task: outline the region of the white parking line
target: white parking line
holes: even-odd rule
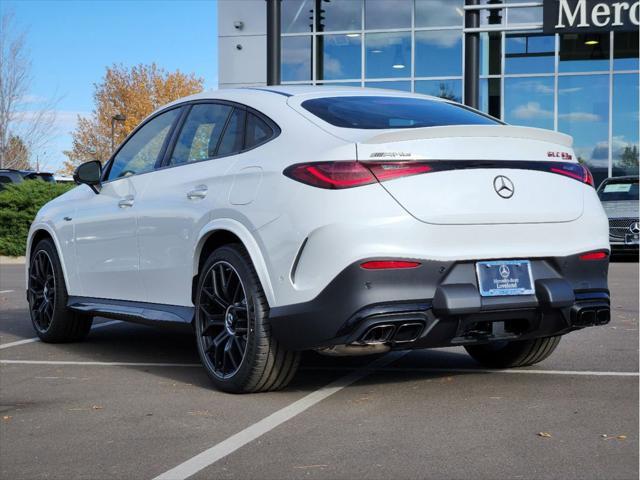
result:
[[[55,365],[94,366],[130,366],[153,367],[198,367],[202,368],[202,363],[197,363],[192,364],[184,363],[168,363],[146,362],[109,362],[87,361],[55,361],[33,360],[20,360],[5,359],[0,360],[0,364],[46,365]]]
[[[0,290],[0,294],[9,293],[16,291],[14,290]]]
[[[449,373],[480,373],[503,374],[527,374],[550,375],[598,376],[640,377],[640,372],[608,371],[584,371],[525,369],[492,369],[470,368],[441,368],[419,367],[391,367],[389,368],[379,368],[378,371],[386,372]],[[331,371],[349,370],[349,367],[306,367],[300,370]]]
[[[355,371],[311,393],[228,438],[181,464],[156,477],[154,480],[179,480],[186,479],[230,454],[296,416],[302,413],[311,407],[348,386],[360,380],[378,368],[385,366],[405,355],[407,351],[390,353]]]
[[[29,338],[0,345],[0,350],[12,347],[31,343],[40,341],[39,337],[32,337],[34,338]],[[98,324],[92,326],[92,330],[123,322],[117,320],[113,320],[115,321],[110,321]]]

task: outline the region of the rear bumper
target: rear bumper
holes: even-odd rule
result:
[[[482,343],[498,340],[528,339],[562,334],[582,327],[609,323],[609,293],[607,283],[608,259],[595,261],[581,261],[575,256],[531,260],[531,264],[536,293],[532,295],[501,297],[481,297],[478,288],[474,262],[445,262],[420,260],[419,268],[399,270],[364,270],[356,263],[343,270],[315,299],[304,303],[272,308],[270,316],[273,334],[286,348],[300,350],[361,343],[375,339],[394,348],[421,348]]]

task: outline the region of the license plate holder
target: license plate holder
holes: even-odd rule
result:
[[[528,260],[498,260],[494,261],[485,261],[476,263],[476,270],[479,289],[481,296],[489,297],[502,296],[527,295],[534,294],[533,280],[531,272],[531,262]]]

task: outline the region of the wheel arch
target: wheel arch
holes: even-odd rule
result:
[[[53,230],[48,224],[40,224],[32,226],[27,242],[25,257],[25,289],[28,289],[29,273],[30,261],[34,246],[44,239],[48,239],[52,241],[56,250],[61,266],[66,289],[69,291],[69,285],[66,264],[58,239]]]
[[[239,243],[247,250],[262,286],[268,302],[271,307],[276,305],[275,296],[263,253],[254,237],[242,223],[232,219],[218,219],[209,223],[201,230],[194,254],[192,297],[201,267],[209,253],[221,246],[233,243]]]

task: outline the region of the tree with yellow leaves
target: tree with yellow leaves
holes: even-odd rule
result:
[[[117,146],[147,116],[159,107],[179,98],[202,91],[203,87],[203,79],[191,74],[185,74],[179,71],[167,72],[154,63],[150,65],[141,64],[130,68],[120,65],[114,65],[107,68],[102,82],[95,85],[94,101],[96,106],[89,117],[79,116],[75,130],[72,134],[72,150],[63,152],[68,158],[61,171],[66,174],[71,174],[80,163],[91,160],[107,161],[111,154],[112,121],[114,128],[114,141]],[[113,122],[113,117],[119,115],[124,116],[124,121]]]

